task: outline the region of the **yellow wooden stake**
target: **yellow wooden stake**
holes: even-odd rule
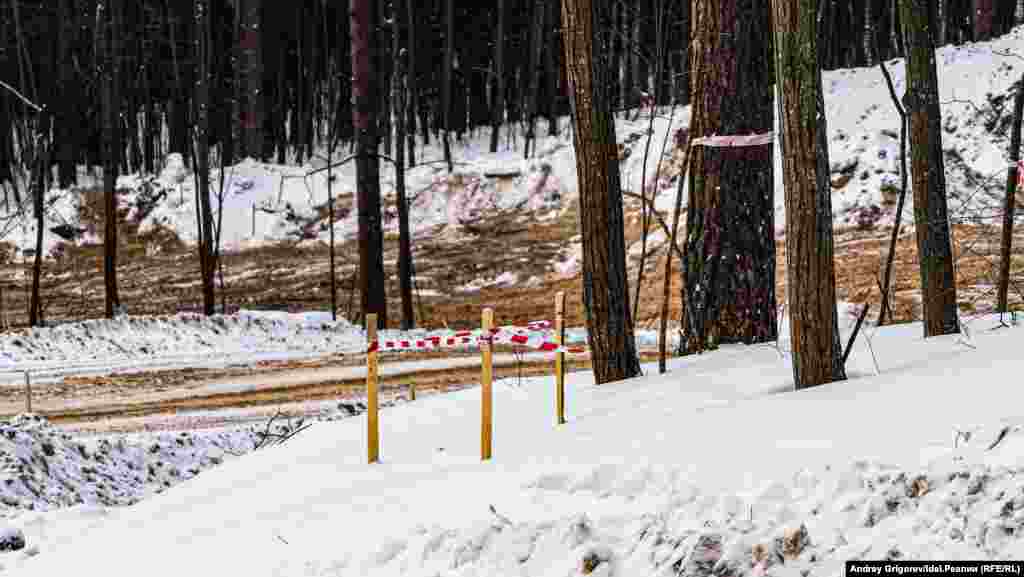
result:
[[[410,382],[408,386],[409,388],[409,393],[410,401],[415,401],[416,399],[416,386],[415,382]]]
[[[556,391],[556,412],[558,424],[565,424],[565,352],[557,352],[555,359]],[[565,295],[564,291],[560,291],[556,294],[555,301],[555,333],[554,337],[557,344],[564,345],[565,337],[564,317],[565,301]]]
[[[489,460],[492,455],[493,415],[492,364],[491,330],[493,326],[493,310],[485,307],[482,314],[482,327],[483,339],[481,343],[482,367],[481,378],[482,390],[481,455],[482,460]]]
[[[368,346],[367,359],[367,417],[368,428],[367,432],[368,452],[368,463],[379,463],[379,435],[378,392],[378,373],[377,330],[377,315],[369,312],[366,316],[367,342]]]

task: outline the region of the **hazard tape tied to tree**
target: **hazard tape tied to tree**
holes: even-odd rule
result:
[[[774,133],[769,132],[767,133],[744,135],[714,135],[696,138],[692,142],[692,146],[702,146],[716,148],[739,147],[746,147],[767,145],[773,143]]]

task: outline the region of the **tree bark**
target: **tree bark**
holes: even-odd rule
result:
[[[445,0],[445,46],[442,76],[441,99],[443,131],[443,154],[449,173],[453,172],[453,163],[450,144],[451,116],[452,72],[454,53],[454,0]]]
[[[505,0],[497,0],[497,20],[494,38],[495,47],[494,56],[494,76],[491,80],[495,89],[493,105],[492,131],[490,138],[490,153],[496,153],[498,147],[500,127],[503,121],[504,115],[505,89],[504,66]]]
[[[576,129],[574,135],[580,196],[580,217],[583,251],[583,296],[595,381],[600,384],[636,376],[640,371],[629,304],[629,295],[626,271],[622,201],[614,120],[612,113],[608,37],[607,4],[600,0],[561,0],[566,65],[575,103],[574,112]]]
[[[1021,153],[1022,114],[1024,114],[1024,75],[1018,83],[1014,106],[1014,113],[1009,154],[1010,158],[1010,165],[1007,175],[1006,196],[1004,206],[1002,229],[1000,270],[998,282],[998,290],[997,305],[999,312],[1008,312],[1008,293],[1012,252],[1013,231],[1015,210],[1015,194],[1021,192],[1016,190],[1019,176],[1018,172]]]
[[[119,156],[120,145],[118,83],[119,55],[115,49],[116,38],[119,33],[115,26],[119,0],[107,0],[106,7],[102,2],[97,5],[97,27],[101,26],[105,33],[97,47],[102,53],[98,60],[103,62],[102,85],[104,120],[104,217],[105,221],[104,234],[104,258],[105,314],[107,318],[113,318],[119,306],[117,275],[117,201],[116,182],[120,161]]]
[[[992,37],[995,13],[994,0],[972,0],[972,13],[974,32],[974,41],[984,41],[988,40]],[[1003,0],[1005,4],[1009,0]]]
[[[416,128],[416,115],[418,103],[418,91],[416,59],[417,53],[415,31],[416,25],[414,4],[415,0],[407,0],[406,4],[408,27],[408,65],[406,69],[408,92],[407,102],[408,106],[407,128],[408,136],[408,166],[416,166],[415,146]]]
[[[262,0],[240,0],[240,49],[242,56],[241,69],[241,81],[244,91],[241,117],[243,154],[253,158],[261,158],[263,131],[262,120],[263,116],[262,75],[262,61],[261,38],[262,30],[260,18]]]
[[[771,145],[733,148],[696,147],[691,153],[686,260],[683,267],[686,313],[684,320],[687,353],[702,352],[721,343],[743,342],[749,344],[777,339],[775,271],[773,163]],[[768,20],[768,5],[762,0],[693,0],[691,10],[694,21],[692,113],[690,129],[696,138],[718,134],[731,135],[771,132],[773,122],[768,66],[768,31],[762,24]]]
[[[415,327],[415,321],[412,297],[412,258],[408,208],[405,179],[405,163],[404,144],[406,136],[405,113],[407,96],[405,67],[406,53],[400,48],[401,14],[402,10],[393,3],[393,39],[392,52],[395,64],[395,73],[393,79],[393,97],[396,132],[395,163],[395,180],[397,209],[399,222],[399,282],[402,312],[401,329],[409,330]],[[410,27],[416,23],[409,22]]]
[[[45,176],[47,161],[46,148],[44,144],[49,114],[41,114],[38,119],[39,124],[33,147],[32,171],[29,186],[32,192],[34,213],[36,223],[36,237],[29,314],[29,325],[35,327],[42,323],[42,311],[41,288],[43,246],[45,227],[44,197],[47,178]]]
[[[209,184],[210,123],[209,119],[210,105],[209,67],[210,59],[210,30],[209,0],[195,0],[195,20],[194,53],[197,66],[195,98],[196,120],[195,166],[197,183],[196,187],[199,236],[198,249],[200,260],[200,271],[204,314],[208,316],[215,314],[214,276],[216,268],[213,245],[213,220]]]
[[[379,68],[378,44],[376,27],[378,3],[374,0],[351,0],[351,24],[353,87],[353,122],[357,137],[356,182],[357,187],[358,235],[360,256],[359,273],[362,313],[364,322],[368,313],[377,313],[378,328],[386,328],[386,294],[383,261],[383,236],[382,232],[377,123],[378,107],[378,90],[376,72]]]
[[[845,371],[842,363],[835,295],[832,219],[825,113],[818,56],[817,0],[773,0],[773,18],[775,33],[776,69],[781,142],[786,200],[787,294],[795,387],[799,389],[845,379]]]
[[[529,158],[530,144],[535,138],[535,126],[538,102],[538,95],[542,70],[540,63],[544,41],[544,23],[546,10],[543,0],[538,0],[534,3],[532,12],[533,18],[530,36],[531,37],[528,71],[529,69],[529,82],[527,98],[527,108],[525,120],[526,124],[526,133],[524,137],[524,158]]]
[[[900,0],[901,18],[907,55],[907,90],[905,98],[910,127],[911,167],[915,225],[920,263],[924,333],[926,337],[960,332],[946,192],[934,43],[930,34],[935,26],[934,8],[928,0]]]

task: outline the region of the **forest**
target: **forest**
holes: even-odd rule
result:
[[[670,241],[683,255],[686,349],[698,352],[722,342],[775,339],[774,240],[740,232],[770,220],[770,208],[708,190],[769,190],[770,157],[756,147],[736,157],[699,141],[702,136],[772,131],[771,84],[780,93],[779,111],[792,107],[781,131],[803,152],[782,151],[796,171],[798,155],[828,159],[809,126],[808,85],[820,84],[820,70],[877,66],[892,58],[907,57],[910,85],[903,101],[917,209],[938,212],[917,215],[919,248],[931,268],[920,273],[932,312],[926,314],[929,335],[957,330],[947,229],[931,221],[945,219],[945,183],[935,177],[938,116],[934,74],[934,48],[990,39],[1011,31],[1024,10],[1019,1],[971,0],[732,1],[728,2],[495,0],[487,2],[432,0],[279,3],[263,0],[5,0],[0,3],[0,208],[7,217],[32,213],[37,221],[38,247],[42,247],[47,189],[74,187],[85,169],[103,170],[105,315],[118,314],[118,176],[158,171],[167,154],[180,153],[196,175],[199,265],[205,314],[216,312],[215,278],[221,259],[219,219],[211,205],[210,170],[250,158],[280,164],[301,164],[327,149],[331,170],[337,149],[347,147],[358,166],[360,312],[376,312],[382,327],[387,325],[382,256],[380,162],[396,164],[399,174],[421,160],[421,146],[440,141],[449,172],[454,164],[449,142],[490,127],[490,151],[514,145],[529,157],[538,119],[555,132],[558,118],[572,116],[578,157],[605,154],[585,141],[603,128],[579,121],[587,114],[626,114],[645,106],[692,105],[690,139],[691,154],[685,236],[677,245],[678,201]],[[590,268],[607,246],[622,253],[621,240],[602,236],[622,216],[618,174],[590,174],[610,189],[607,198],[580,198],[580,230],[584,238],[584,301],[589,315],[606,324],[597,332],[615,340],[597,348],[622,351],[618,376],[636,371],[625,344],[633,322],[624,270]],[[821,313],[835,300],[833,292],[814,289],[835,282],[813,276],[830,268],[832,233],[821,222],[806,229],[806,242],[823,260],[792,279],[790,300],[805,290]],[[403,225],[400,265],[403,328],[413,326],[408,225]],[[41,322],[40,270],[45,254],[36,249],[28,324]],[[783,64],[810,76],[790,79],[797,94],[786,94]],[[398,177],[398,215],[408,221],[404,185]],[[331,240],[331,310],[338,309]],[[740,263],[732,274],[718,264],[735,252]],[[840,350],[837,335],[827,336],[813,346]],[[787,221],[789,240],[801,238],[799,223]],[[781,37],[803,39],[792,46],[775,46]],[[830,208],[813,203],[821,218],[830,218]],[[585,28],[591,32],[582,53],[578,44]],[[73,239],[76,230],[50,231]],[[581,160],[580,182],[589,181]]]

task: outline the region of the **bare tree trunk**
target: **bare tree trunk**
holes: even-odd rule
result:
[[[588,340],[592,355],[595,380],[599,384],[636,376],[640,372],[630,311],[623,230],[622,198],[614,120],[612,113],[608,39],[608,5],[600,0],[562,0],[562,17],[567,70],[575,101],[574,112],[576,128],[574,132],[580,199],[580,216],[583,250],[583,299],[587,316]]]
[[[331,168],[335,146],[335,135],[332,129],[328,145],[327,189],[328,196],[329,224],[329,262],[330,276],[331,308],[332,320],[337,320],[337,311],[338,307],[337,296],[337,284],[335,258],[335,206],[333,192],[333,176]]]
[[[1024,75],[1018,83],[1014,106],[1013,124],[1009,154],[1010,158],[1010,166],[1008,170],[1002,229],[1000,270],[998,282],[998,311],[1003,312],[1008,312],[1008,292],[1011,262],[1015,205],[1015,196],[1019,175],[1019,163],[1021,156],[1021,146],[1022,114],[1024,114]]]
[[[105,221],[104,242],[105,315],[109,318],[113,318],[119,306],[117,275],[117,201],[116,182],[120,160],[120,132],[118,88],[119,76],[119,54],[115,49],[116,39],[121,32],[115,28],[119,0],[107,0],[106,7],[102,1],[97,6],[97,28],[106,31],[96,48],[102,51],[97,60],[103,63],[102,78],[102,109],[104,113],[104,217]]]
[[[242,115],[241,122],[243,136],[242,140],[243,154],[253,158],[261,158],[263,145],[262,141],[263,135],[262,57],[261,44],[261,10],[262,0],[238,0],[240,15],[240,50],[242,54],[241,73],[244,95],[242,102]]]
[[[546,11],[543,0],[537,0],[533,7],[533,22],[530,36],[531,40],[528,71],[529,77],[526,110],[526,133],[524,137],[524,158],[528,158],[531,143],[535,138],[535,123],[537,112],[537,104],[541,72],[540,60],[542,56],[541,52],[543,45],[545,15]]]
[[[560,105],[562,95],[561,86],[561,68],[557,57],[560,53],[560,37],[558,31],[559,8],[557,2],[547,2],[546,7],[547,15],[545,19],[544,40],[546,47],[544,51],[545,56],[544,70],[548,96],[547,116],[549,121],[548,126],[548,136],[557,137],[559,133],[559,125],[558,121],[560,109],[565,107]]]
[[[394,59],[393,96],[396,130],[395,166],[397,211],[399,220],[399,281],[402,312],[401,327],[404,330],[412,329],[415,325],[412,295],[412,258],[408,208],[406,193],[405,174],[406,168],[405,163],[404,144],[406,135],[405,114],[407,93],[405,84],[406,78],[404,62],[406,58],[405,50],[400,50],[401,10],[393,4],[393,41],[392,54]],[[414,21],[407,24],[414,27]]]
[[[24,160],[27,152],[30,170],[27,185],[27,192],[32,195],[34,214],[36,222],[36,238],[29,310],[29,324],[34,327],[42,322],[41,286],[43,241],[45,228],[44,200],[46,155],[42,144],[48,131],[49,115],[34,105],[38,114],[35,135],[27,136],[27,129],[19,140],[20,152]],[[18,62],[19,80],[31,90],[32,98],[38,102],[38,91],[24,39],[21,23],[20,1],[13,0],[11,6],[14,19],[17,48],[16,58]],[[19,202],[17,190],[17,176],[10,172],[8,175],[15,191],[15,199]],[[21,127],[27,127],[28,123],[23,122]]]
[[[368,313],[377,313],[378,328],[386,328],[386,293],[383,260],[383,236],[382,232],[377,123],[378,107],[378,80],[376,76],[379,61],[376,24],[378,4],[375,0],[351,0],[351,22],[353,89],[353,120],[357,142],[357,194],[359,250],[360,254],[359,272],[362,312],[364,322]]]
[[[453,172],[453,164],[450,145],[451,114],[452,70],[454,55],[454,0],[445,0],[445,47],[442,79],[441,96],[443,131],[443,149],[444,157],[449,173]]]
[[[959,333],[957,301],[947,204],[935,54],[931,33],[935,26],[934,6],[926,0],[900,0],[901,18],[907,55],[907,88],[905,99],[910,125],[911,168],[916,232],[920,265],[925,337]]]
[[[195,154],[196,186],[199,236],[198,248],[200,260],[200,267],[204,314],[209,316],[215,314],[215,304],[214,279],[216,267],[213,245],[213,220],[209,186],[209,112],[210,104],[209,83],[210,37],[209,0],[195,0],[195,35],[194,40],[197,71],[195,96],[196,116]]]
[[[43,246],[45,226],[44,201],[46,182],[46,148],[44,148],[46,125],[49,114],[40,114],[38,120],[40,124],[37,128],[38,133],[33,148],[32,170],[29,185],[33,195],[34,214],[36,221],[36,237],[29,314],[29,324],[33,327],[38,326],[42,321],[41,285]]]
[[[995,12],[994,0],[972,0],[972,12],[974,32],[974,41],[982,41],[989,40],[992,36]],[[1010,0],[1002,0],[1004,3]]]
[[[687,340],[683,347],[690,353],[716,348],[719,343],[743,342],[749,344],[777,339],[775,272],[773,164],[770,144],[737,148],[696,147],[691,153],[686,258],[683,269],[686,310],[684,323]],[[760,0],[694,0],[690,8],[694,21],[692,116],[690,129],[695,138],[714,135],[740,135],[771,132],[773,120],[768,74],[768,32],[762,23],[768,20],[768,6]]]
[[[493,108],[492,132],[490,139],[490,153],[496,153],[498,145],[500,128],[504,117],[505,91],[504,64],[505,0],[497,0],[497,21],[495,34],[494,71],[494,76],[491,80],[495,89],[495,97],[492,104]]]
[[[327,131],[327,148],[328,152],[327,169],[327,183],[329,230],[329,264],[331,308],[332,320],[336,321],[338,308],[337,293],[337,281],[335,245],[335,207],[333,191],[333,179],[332,168],[334,160],[334,152],[338,137],[337,131],[339,111],[338,80],[339,74],[337,70],[338,63],[333,58],[327,57],[327,97],[330,120]],[[326,38],[329,34],[326,19],[324,25],[324,34]]]
[[[684,184],[690,165],[692,146],[692,131],[688,133],[684,141],[683,156],[673,212],[672,225],[669,234],[669,242],[666,256],[665,273],[663,279],[662,301],[660,315],[659,338],[659,373],[664,374],[667,369],[667,332],[671,290],[672,268],[672,261],[682,207],[682,196]],[[684,298],[683,307],[685,315],[685,300]]]
[[[416,165],[415,147],[416,127],[415,123],[418,104],[417,74],[416,59],[415,20],[414,0],[406,0],[408,30],[408,64],[406,70],[406,74],[408,90],[408,114],[407,118],[408,144],[408,163],[410,167]]]
[[[377,81],[379,92],[379,108],[380,114],[378,115],[379,129],[378,133],[383,151],[383,155],[392,156],[391,112],[392,108],[391,98],[392,80],[393,73],[392,66],[394,62],[395,55],[389,54],[393,35],[388,33],[389,24],[384,7],[385,3],[381,2],[377,10],[378,20],[378,61],[381,66],[376,72],[381,79]]]
[[[825,113],[818,56],[817,0],[773,0],[773,18],[775,33],[777,104],[779,108],[781,141],[786,199],[787,294],[795,387],[799,389],[845,379],[836,308],[831,199]]]

